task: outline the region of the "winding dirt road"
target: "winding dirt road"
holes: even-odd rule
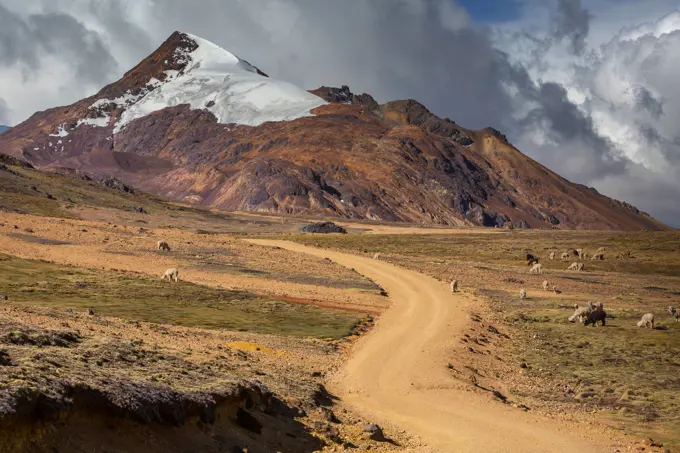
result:
[[[341,265],[351,268],[376,282],[388,292],[393,304],[380,319],[375,329],[360,340],[352,356],[330,384],[330,390],[367,418],[405,430],[420,437],[428,447],[437,452],[597,452],[616,451],[602,432],[597,436],[588,428],[575,429],[570,425],[519,410],[462,390],[445,366],[451,353],[469,319],[469,310],[474,302],[465,294],[452,295],[444,284],[430,277],[383,262],[332,251],[317,249],[285,241],[251,240],[257,244],[281,247],[293,251],[330,259]]]

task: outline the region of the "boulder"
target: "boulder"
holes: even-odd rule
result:
[[[118,179],[116,178],[106,178],[102,180],[101,179],[100,184],[110,189],[117,190],[126,193],[134,194],[135,193],[134,189],[128,186]]]
[[[346,234],[347,232],[344,228],[332,222],[320,222],[302,226],[300,229],[301,232],[306,233],[322,233],[320,234],[337,233]]]
[[[385,439],[384,434],[381,428],[376,424],[366,424],[363,428],[363,435],[365,438],[377,441],[384,441]]]
[[[549,214],[547,218],[548,222],[552,224],[553,225],[559,225],[560,223],[559,219],[557,219],[554,215],[550,214]]]

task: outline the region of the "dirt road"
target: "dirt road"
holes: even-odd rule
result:
[[[330,385],[330,390],[367,418],[405,430],[420,437],[430,449],[422,451],[451,452],[598,452],[615,451],[612,441],[601,430],[598,434],[588,427],[580,427],[540,417],[463,390],[447,368],[447,356],[458,341],[469,318],[469,310],[474,303],[471,297],[463,293],[452,295],[444,284],[422,274],[397,267],[388,263],[332,251],[323,250],[283,241],[253,240],[256,244],[278,246],[293,251],[330,259],[363,274],[385,288],[394,304],[380,319],[375,329],[359,341],[352,356]]]

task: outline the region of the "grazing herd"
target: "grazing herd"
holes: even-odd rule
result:
[[[582,324],[596,326],[598,322],[605,327],[607,315],[601,302],[596,305],[590,302],[585,306],[574,305],[574,313],[568,318],[568,322],[578,322]],[[539,262],[539,257],[527,252],[526,257],[527,265],[530,266],[529,274],[543,275],[544,266]],[[578,257],[580,261],[587,259],[587,253],[581,248],[562,252],[560,256],[562,260],[567,260],[573,256]],[[654,329],[655,325],[654,313],[648,313],[643,315],[637,326]],[[175,268],[170,268],[161,276],[161,280],[179,282],[179,270]],[[591,255],[591,260],[605,260],[605,247],[600,247]],[[585,266],[583,262],[574,262],[566,269],[570,271],[584,272]],[[157,241],[157,250],[170,252],[171,248],[166,241]],[[670,306],[667,312],[680,323],[680,310]],[[458,280],[453,279],[450,284],[451,293],[457,293],[459,284]],[[617,259],[631,258],[631,252],[627,251],[616,254]],[[520,299],[524,300],[528,298],[526,288],[521,288],[519,292]],[[548,291],[551,283],[545,279],[542,283],[542,290]],[[556,296],[562,293],[554,284],[551,289]],[[549,260],[554,260],[558,253],[553,251],[549,255]],[[380,253],[375,253],[373,259],[380,260]]]
[[[594,304],[588,301],[588,305],[584,306],[574,305],[574,312],[568,319],[569,322],[578,322],[586,326],[590,325],[595,326],[599,323],[605,327],[607,315],[602,303]],[[555,260],[558,254],[561,260],[568,260],[572,257],[578,257],[579,260],[586,260],[589,255],[583,248],[559,252],[551,251],[548,256],[550,260]],[[527,265],[531,267],[528,273],[540,275],[544,273],[544,266],[539,263],[539,258],[531,253],[527,253],[526,256]],[[637,324],[638,327],[655,328],[655,318],[653,313],[645,313]],[[599,247],[590,257],[591,260],[605,260],[606,247]],[[585,263],[576,261],[567,267],[567,271],[585,272]],[[680,310],[673,307],[668,307],[668,313],[678,322],[680,322]],[[630,251],[626,251],[615,254],[617,259],[628,259],[633,257]],[[521,288],[519,292],[519,297],[523,300],[528,298],[526,288]],[[549,291],[550,283],[548,280],[544,280],[541,284],[543,291]],[[552,290],[556,296],[562,293],[557,287],[553,285]]]
[[[572,250],[564,251],[559,255],[561,260],[569,260],[573,256],[578,257],[579,260],[585,261],[589,255],[584,249],[574,249]],[[599,247],[590,257],[591,260],[598,260],[602,261],[605,260],[605,255],[606,247]],[[615,259],[628,259],[632,258],[632,254],[629,250],[628,251],[620,252],[615,255]],[[557,252],[552,251],[549,255],[549,260],[555,260],[557,256]],[[573,265],[573,264],[569,268],[570,271]]]
[[[607,315],[601,302],[595,305],[590,301],[587,306],[574,305],[574,312],[568,319],[569,323],[577,321],[587,326],[591,325],[595,326],[599,322],[605,327]],[[539,258],[528,252],[525,259],[530,267],[529,273],[540,275],[544,273],[544,267],[539,262]],[[587,254],[582,248],[560,253],[561,259],[566,260],[575,255],[582,260],[586,260]],[[654,329],[655,325],[654,313],[648,313],[643,315],[637,326]],[[161,277],[161,280],[179,282],[179,270],[175,268],[168,268]],[[574,262],[566,269],[570,271],[584,272],[585,268],[584,263]],[[591,260],[605,260],[605,248],[601,247],[592,255]],[[167,241],[158,241],[156,245],[158,250],[166,252],[172,251]],[[674,318],[676,322],[680,322],[680,310],[670,306],[667,312]],[[450,284],[451,293],[458,292],[459,281],[453,279]],[[628,251],[616,254],[616,258],[631,258],[631,253]],[[527,299],[527,288],[521,288],[519,292],[520,299]],[[542,283],[542,289],[547,292],[550,287],[549,281],[545,279]],[[553,284],[552,290],[556,296],[563,293]],[[556,252],[552,251],[549,255],[549,260],[555,260]],[[373,254],[373,259],[380,260],[380,253]]]

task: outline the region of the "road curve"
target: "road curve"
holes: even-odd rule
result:
[[[380,261],[338,252],[313,248],[286,241],[250,240],[261,245],[276,246],[293,251],[330,259],[341,265],[353,269],[374,281],[385,289],[393,303],[371,332],[359,341],[353,354],[329,385],[330,390],[368,419],[387,424],[417,435],[433,450],[439,452],[568,452],[581,453],[611,451],[611,445],[606,439],[587,437],[581,430],[519,410],[462,390],[446,368],[453,347],[458,341],[469,318],[470,296],[463,293],[452,295],[444,284],[428,276]]]

